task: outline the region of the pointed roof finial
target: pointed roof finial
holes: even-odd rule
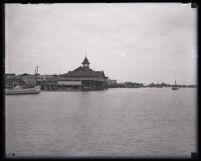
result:
[[[84,60],[82,63],[83,64],[90,64],[86,56]]]
[[[85,51],[85,57],[87,57],[87,48]]]

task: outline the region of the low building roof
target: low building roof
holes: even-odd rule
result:
[[[15,76],[15,73],[5,73],[5,76]]]
[[[18,75],[20,76],[31,76],[31,74],[25,73],[23,74]]]
[[[106,78],[104,72],[102,71],[95,71],[89,68],[83,67],[79,67],[77,68],[73,71],[69,71],[68,73],[60,75],[62,77],[96,77],[101,78],[99,77],[103,78]]]

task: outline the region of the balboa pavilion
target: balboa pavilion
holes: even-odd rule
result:
[[[57,86],[59,86],[59,89],[65,90],[66,89],[73,89],[90,90],[102,90],[107,88],[108,87],[107,82],[108,77],[105,76],[104,71],[96,71],[92,70],[89,66],[90,64],[86,56],[83,62],[82,61],[82,66],[79,67],[74,70],[64,74],[61,74],[57,80]]]

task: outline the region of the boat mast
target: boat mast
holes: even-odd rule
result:
[[[38,76],[38,70],[39,66],[36,66],[36,73]]]
[[[39,66],[36,66],[35,71],[35,77],[36,83],[37,85],[38,77],[38,70]]]

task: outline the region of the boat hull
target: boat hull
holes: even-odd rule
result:
[[[9,89],[11,90],[7,89],[6,88],[5,94],[8,95],[16,95],[31,94],[39,94],[40,92],[40,88],[39,87],[35,87],[35,88],[19,89]]]
[[[172,87],[172,90],[179,90],[179,88],[177,87]]]

